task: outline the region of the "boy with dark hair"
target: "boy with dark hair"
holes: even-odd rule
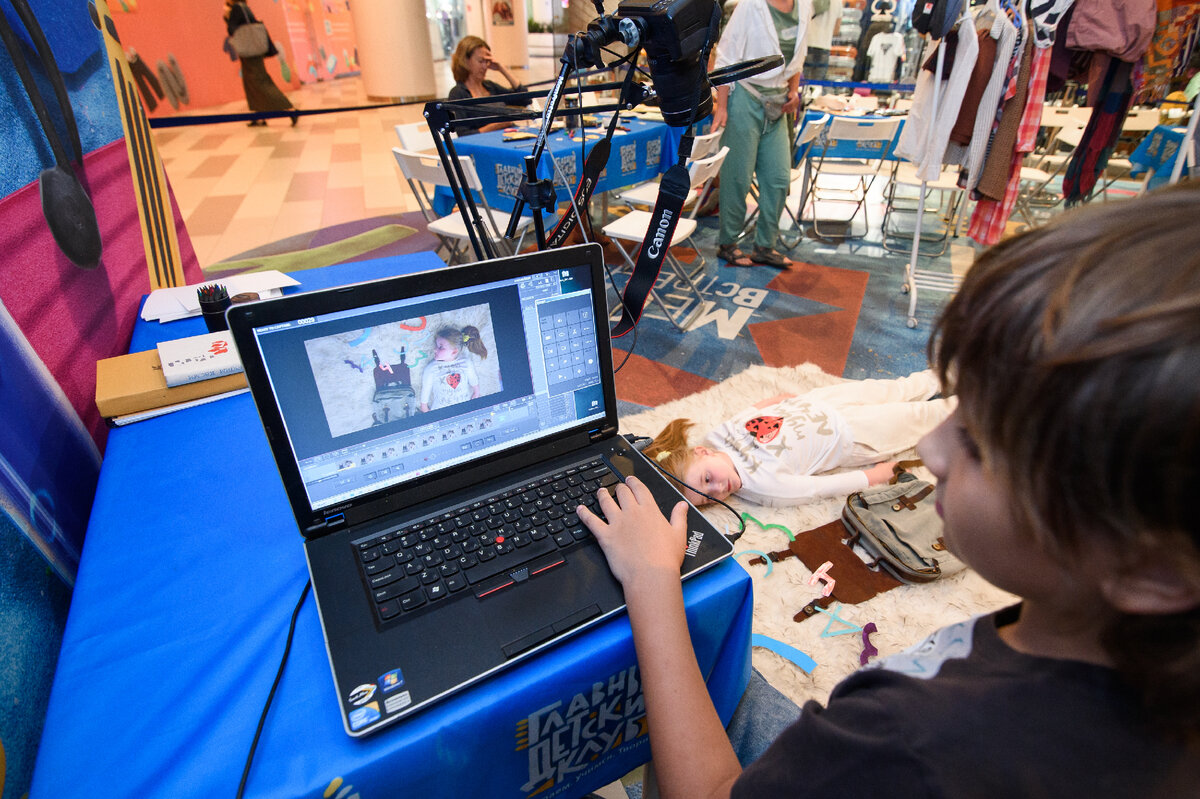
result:
[[[981,256],[940,318],[929,348],[944,386],[959,397],[954,415],[923,439],[917,450],[938,480],[937,501],[948,548],[992,583],[1022,597],[1018,605],[943,629],[918,646],[851,675],[834,690],[826,707],[811,701],[800,711],[755,675],[727,733],[709,699],[691,648],[678,575],[685,542],[685,504],[665,520],[644,486],[632,479],[599,499],[605,520],[580,508],[625,590],[642,677],[657,784],[664,797],[884,796],[1059,797],[1195,797],[1200,785],[1200,526],[1193,502],[1200,474],[1200,185],[1192,182],[1128,202],[1087,207],[1002,243]]]

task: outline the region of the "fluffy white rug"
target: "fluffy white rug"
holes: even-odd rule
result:
[[[735,557],[752,576],[754,587],[753,631],[787,643],[812,657],[818,663],[811,676],[774,653],[758,648],[753,649],[753,665],[777,688],[799,704],[811,698],[824,702],[835,684],[858,667],[863,647],[861,634],[822,635],[830,618],[821,614],[796,623],[792,617],[820,593],[809,582],[811,572],[795,557],[773,564],[769,574],[766,565],[748,565],[752,551],[771,552],[786,549],[790,539],[785,532],[748,523],[745,534],[735,543]],[[843,605],[838,616],[859,627],[874,621],[878,631],[870,637],[882,656],[902,651],[940,627],[1014,603],[1015,597],[991,585],[968,569],[925,585],[901,585],[856,605]],[[817,386],[847,381],[824,373],[811,363],[797,367],[776,368],[753,366],[712,388],[621,420],[622,432],[653,436],[671,419],[685,417],[697,423],[695,436],[754,402],[785,392],[801,393]],[[768,508],[733,498],[730,504],[741,513],[748,513],[764,525],[781,525],[796,535],[839,518],[844,498],[823,500],[793,508]],[[706,506],[705,513],[719,529],[737,530],[736,520],[721,505]],[[917,474],[931,480],[931,475],[918,469]],[[843,627],[834,621],[830,633]]]

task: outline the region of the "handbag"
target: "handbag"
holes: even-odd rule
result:
[[[885,485],[873,486],[848,496],[842,514],[842,521],[850,535],[849,545],[857,544],[886,571],[905,583],[924,583],[963,569],[963,564],[946,550],[942,536],[942,521],[936,510],[932,484],[898,466],[892,481]]]
[[[268,32],[264,24],[260,22],[248,22],[236,28],[230,36],[233,48],[239,58],[248,58],[265,56],[268,52],[271,42]]]

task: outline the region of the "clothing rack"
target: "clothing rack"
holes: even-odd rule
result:
[[[919,255],[928,182],[923,176],[920,183],[910,259],[905,269],[905,280],[901,290],[909,294],[907,325],[910,329],[917,328],[916,310],[919,287],[943,293],[955,291],[960,278],[938,271],[918,269],[917,264]],[[930,118],[936,120],[939,107],[939,96],[944,69],[945,47],[939,44],[936,57]],[[970,15],[970,4],[964,3],[959,17],[950,30],[956,29],[962,18]],[[935,126],[931,124],[926,134],[928,143],[932,138]]]

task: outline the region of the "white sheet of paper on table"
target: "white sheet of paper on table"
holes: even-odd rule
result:
[[[151,292],[144,305],[141,316],[143,320],[165,322],[200,315],[200,309],[197,288],[204,285],[219,284],[225,287],[231,297],[241,293],[254,292],[262,299],[281,296],[283,287],[300,285],[299,281],[277,270],[270,270],[261,272],[247,273],[185,286],[160,289]]]

